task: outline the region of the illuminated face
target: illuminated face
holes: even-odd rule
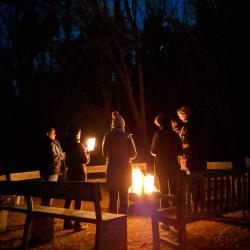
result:
[[[49,132],[47,133],[48,137],[52,140],[55,140],[56,136],[56,133],[54,128],[51,128]]]
[[[186,114],[182,112],[177,112],[178,115],[181,121],[185,123],[189,121],[188,120],[189,116]]]

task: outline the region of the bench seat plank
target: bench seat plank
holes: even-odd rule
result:
[[[96,215],[95,211],[80,210],[72,209],[58,208],[60,207],[39,206],[37,205],[33,207],[33,212],[32,210],[33,215],[44,215],[50,217],[56,217],[64,219],[67,217],[67,218],[74,219],[76,218],[83,222],[96,224]],[[107,221],[114,220],[121,217],[125,216],[127,215],[118,214],[104,213],[103,211],[102,216],[102,221]]]
[[[56,217],[64,219],[70,217],[73,219],[78,218],[80,221],[88,223],[92,223],[96,224],[96,214],[94,211],[80,210],[72,209],[68,209],[57,207],[49,207],[37,205],[33,207],[32,214],[35,215],[37,214],[42,215],[49,217]],[[2,210],[6,210],[10,211],[15,212],[27,213],[27,206],[12,206],[2,205],[1,208]],[[108,221],[118,219],[116,218],[126,217],[126,215],[124,214],[115,214],[102,212],[102,221]]]

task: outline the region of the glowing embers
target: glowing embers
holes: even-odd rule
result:
[[[145,194],[151,194],[151,193],[156,191],[157,190],[154,184],[154,176],[149,174],[144,175],[140,168],[133,168],[132,171],[132,185],[129,190],[130,193],[134,193],[138,195]]]

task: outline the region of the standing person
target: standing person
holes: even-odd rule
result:
[[[56,132],[54,127],[51,127],[47,128],[46,133],[42,141],[40,155],[40,174],[43,179],[47,181],[57,181],[61,166],[63,160],[65,160],[65,154],[62,150],[59,142],[56,138]]]
[[[132,184],[132,165],[131,160],[135,158],[137,154],[134,142],[132,137],[130,133],[125,132],[125,122],[123,118],[117,111],[113,111],[112,116],[111,131],[105,134],[102,144],[102,152],[103,156],[106,160],[107,168],[106,176],[109,193],[109,211],[112,213],[117,213],[128,214],[128,192],[129,188]],[[118,196],[119,198],[119,205],[118,202]]]
[[[58,179],[58,174],[59,176],[62,161],[65,160],[65,154],[62,150],[60,146],[60,144],[58,140],[56,140],[56,132],[54,127],[50,127],[48,128],[47,128],[45,136],[41,144],[41,149],[39,153],[40,155],[40,174],[43,180],[46,181],[55,181],[55,183]],[[45,198],[47,199],[42,199],[41,204],[49,206],[50,204],[50,199]]]
[[[65,159],[65,154],[62,150],[59,142],[56,138],[56,129],[52,126],[48,126],[44,132],[43,136],[38,145],[39,149],[37,153],[40,175],[43,181],[50,181],[57,182],[60,171],[62,161],[66,160]],[[54,218],[39,216],[35,216],[32,220],[32,225],[30,230],[31,230],[32,241],[37,243],[37,244],[52,240],[54,233]],[[53,199],[46,197],[41,199],[41,206],[50,206]],[[43,229],[46,228],[46,233],[41,238],[41,229]]]
[[[80,143],[81,137],[81,131],[79,128],[72,126],[69,130],[68,136],[67,136],[65,144],[65,148],[67,156],[66,160],[66,164],[68,169],[67,176],[67,180],[72,181],[86,181],[87,177],[86,164],[88,164],[90,160],[90,154],[88,150]],[[76,220],[74,224],[68,219],[65,219],[64,224],[64,229],[67,229],[74,228],[75,231],[79,231],[85,229],[86,227],[87,226],[82,226],[78,220]],[[75,200],[75,209],[77,209],[81,210],[81,201],[79,200]],[[68,199],[65,202],[65,208],[70,208],[70,207],[72,200]]]
[[[187,166],[191,173],[195,173],[205,171],[206,169],[206,162],[204,154],[204,146],[201,146],[205,143],[203,135],[201,131],[202,127],[197,124],[191,117],[192,113],[190,107],[188,106],[181,106],[177,111],[177,113],[179,117],[182,122],[182,125],[180,131],[180,135],[182,142],[183,150],[185,155],[187,159]]]
[[[205,143],[203,134],[201,131],[202,127],[197,125],[193,119],[191,119],[192,112],[189,106],[182,106],[176,111],[183,124],[181,128],[180,134],[182,141],[183,150],[186,158],[186,166],[188,170],[191,174],[194,173],[202,172],[206,170],[206,161],[204,152],[204,148],[203,144]],[[194,210],[198,210],[198,205],[203,197],[203,184],[200,180],[196,180],[191,183],[191,187],[192,199],[194,203]]]
[[[178,162],[178,157],[182,155],[183,153],[182,149],[182,145],[180,137],[172,129],[170,119],[167,118],[165,114],[161,114],[156,116],[154,122],[158,129],[154,134],[152,139],[151,148],[151,153],[155,158],[155,172],[158,179],[161,193],[166,194],[171,194],[175,195],[177,191],[177,178],[180,168]],[[166,200],[161,200],[161,206],[162,208],[170,206]]]

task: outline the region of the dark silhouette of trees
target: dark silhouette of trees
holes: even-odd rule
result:
[[[113,109],[118,109],[126,119],[128,128],[134,133],[142,159],[147,158],[149,142],[154,129],[153,120],[154,116],[163,111],[172,112],[181,104],[190,104],[204,125],[208,135],[206,142],[209,159],[230,160],[233,152],[243,152],[247,155],[245,144],[249,139],[239,123],[248,111],[246,87],[249,79],[247,65],[243,62],[249,55],[248,25],[249,3],[239,4],[224,0],[187,0],[183,1],[165,0],[160,1],[80,0],[42,0],[26,1],[0,1],[0,94],[1,116],[5,130],[13,131],[11,141],[6,134],[3,139],[11,146],[13,141],[18,144],[19,154],[13,161],[19,162],[21,158],[25,161],[29,158],[34,139],[45,123],[54,123],[58,128],[58,137],[63,136],[66,129],[72,123],[85,128],[87,133],[97,134],[100,140],[110,123],[110,115]],[[3,154],[6,158],[1,162],[9,162],[8,154]]]

